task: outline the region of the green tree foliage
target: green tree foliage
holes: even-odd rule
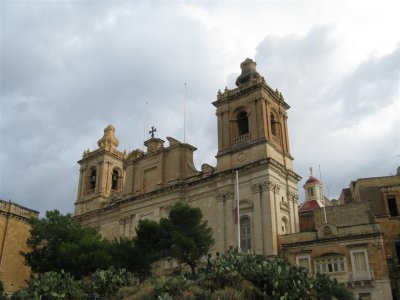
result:
[[[117,269],[126,269],[131,272],[137,274],[141,278],[147,277],[150,273],[151,262],[146,258],[146,252],[141,252],[132,239],[122,238],[120,239],[116,239],[110,243],[109,248],[109,252],[112,259],[111,265]]]
[[[31,252],[21,253],[25,258],[26,263],[37,273],[44,273],[50,271],[54,271],[59,272],[63,270],[72,274],[77,278],[95,271],[96,269],[107,268],[111,263],[111,257],[109,253],[109,242],[102,239],[95,229],[87,227],[80,226],[80,224],[73,220],[70,214],[62,215],[58,210],[47,211],[45,217],[40,219],[33,218],[30,220],[31,230],[31,236],[26,243],[31,248]]]
[[[192,208],[187,204],[179,202],[172,207],[169,214],[169,218],[162,218],[159,223],[153,221],[147,220],[140,221],[137,230],[137,236],[135,240],[135,244],[143,257],[147,262],[151,263],[162,258],[171,257],[176,259],[181,263],[185,263],[189,265],[194,273],[199,260],[208,253],[210,248],[214,242],[212,235],[212,231],[202,219],[202,214],[200,208]]]
[[[161,226],[156,222],[152,220],[140,220],[138,225],[136,229],[137,234],[134,240],[135,249],[135,253],[141,258],[142,265],[137,268],[137,269],[143,277],[150,274],[151,264],[156,261],[167,256],[168,245],[166,235]]]
[[[193,208],[185,203],[179,202],[171,208],[168,219],[164,219],[160,221],[160,225],[167,234],[167,238],[170,243],[169,251],[170,256],[178,260],[179,262],[188,264],[191,267],[193,275],[199,260],[208,253],[214,242],[212,231],[205,221],[202,221],[202,211],[198,208]]]
[[[0,281],[0,300],[6,299],[5,293],[4,290],[4,286],[2,281]]]

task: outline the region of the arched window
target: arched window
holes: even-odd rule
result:
[[[112,182],[111,186],[113,190],[117,190],[118,188],[119,173],[118,170],[114,169],[112,173]]]
[[[243,111],[237,114],[237,121],[239,133],[239,135],[243,135],[249,133],[248,115],[247,112]]]
[[[278,123],[275,119],[275,117],[273,113],[270,114],[270,115],[271,131],[274,136],[277,136],[277,123]]]
[[[251,232],[250,217],[246,216],[242,216],[240,219],[240,232],[241,244],[241,248],[244,252],[245,251],[251,250]]]
[[[94,169],[93,169],[90,174],[89,183],[89,188],[90,190],[94,190],[96,186],[97,174],[96,170]]]

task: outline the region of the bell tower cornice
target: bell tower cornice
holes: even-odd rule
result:
[[[254,80],[252,80],[234,89],[228,89],[226,88],[224,92],[218,91],[217,100],[212,103],[217,108],[222,106],[228,102],[232,102],[236,100],[241,98],[246,95],[259,92],[261,89],[269,95],[269,98],[267,99],[261,95],[259,97],[264,99],[268,102],[274,102],[286,110],[291,107],[287,104],[282,95],[276,88],[275,92],[265,81],[264,77],[261,77]]]

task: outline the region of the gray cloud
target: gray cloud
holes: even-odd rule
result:
[[[193,18],[180,2],[154,5],[149,3],[74,1],[17,2],[2,2],[0,34],[2,47],[0,55],[0,94],[1,98],[0,139],[0,197],[42,211],[57,208],[63,211],[73,211],[78,179],[78,167],[76,163],[85,148],[95,149],[105,126],[114,124],[120,144],[120,150],[142,148],[145,111],[149,111],[147,126],[156,125],[158,137],[172,136],[182,140],[184,83],[187,82],[188,117],[186,141],[198,147],[195,162],[198,167],[205,162],[214,164],[217,145],[215,109],[210,103],[215,100],[217,91],[227,85],[231,88],[239,72],[240,61],[232,62],[231,57],[239,56],[221,45],[223,39],[198,18]],[[383,108],[393,106],[398,75],[398,50],[382,57],[371,57],[352,69],[342,69],[340,42],[333,25],[315,26],[305,35],[272,35],[265,31],[266,38],[257,46],[255,58],[260,71],[272,87],[281,90],[290,106],[289,121],[292,152],[295,158],[295,171],[307,178],[309,165],[322,165],[333,196],[352,179],[359,177],[383,175],[395,169],[392,150],[396,149],[393,122],[389,122],[387,131],[371,134],[372,143],[357,126],[370,120],[377,122],[376,116],[384,116]],[[243,60],[252,54],[240,52]],[[206,7],[213,12],[214,4]]]
[[[342,188],[347,187],[350,181],[362,177],[385,176],[395,171],[397,161],[393,159],[399,146],[398,121],[385,110],[395,106],[398,95],[399,73],[399,46],[392,53],[379,57],[372,57],[360,63],[352,69],[340,70],[341,56],[340,42],[335,38],[335,28],[331,26],[319,26],[312,28],[305,36],[289,35],[280,37],[268,36],[257,47],[256,59],[260,69],[273,89],[277,88],[282,91],[291,108],[289,112],[289,127],[292,153],[295,158],[295,170],[303,176],[299,190],[302,195],[302,185],[309,175],[308,167],[313,166],[318,176],[318,165],[321,166],[326,191],[332,197],[338,197]],[[367,127],[374,128],[369,133]]]
[[[144,113],[148,111],[148,125],[155,125],[161,138],[172,134],[181,139],[183,122],[182,113],[185,81],[188,87],[189,104],[194,106],[192,135],[187,140],[194,143],[193,132],[199,130],[197,140],[203,141],[207,124],[214,123],[214,114],[205,115],[204,110],[197,112],[198,108],[211,105],[219,83],[223,82],[223,77],[216,72],[209,72],[215,65],[215,59],[210,55],[217,45],[210,40],[203,25],[179,12],[180,6],[148,7],[144,5],[128,4],[120,8],[111,7],[108,3],[94,4],[83,10],[84,3],[63,2],[55,4],[47,2],[30,4],[10,3],[6,4],[7,18],[2,22],[8,27],[0,32],[3,45],[1,73],[2,112],[1,123],[1,197],[35,208],[39,206],[42,211],[56,207],[64,211],[72,211],[75,198],[78,166],[76,162],[85,148],[95,148],[105,126],[111,122],[117,129],[117,136],[121,142],[121,149],[141,148],[143,139]],[[207,146],[199,151],[207,152],[208,143],[201,143]],[[93,8],[97,11],[92,13],[86,13]],[[22,24],[16,20],[24,19]]]

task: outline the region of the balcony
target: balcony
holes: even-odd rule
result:
[[[350,272],[348,275],[348,282],[353,283],[362,282],[366,282],[374,280],[374,275],[372,271],[360,271],[356,272]]]
[[[247,142],[251,140],[251,134],[249,133],[245,133],[247,134],[243,134],[234,139],[234,143],[235,145],[237,144],[241,144]]]

